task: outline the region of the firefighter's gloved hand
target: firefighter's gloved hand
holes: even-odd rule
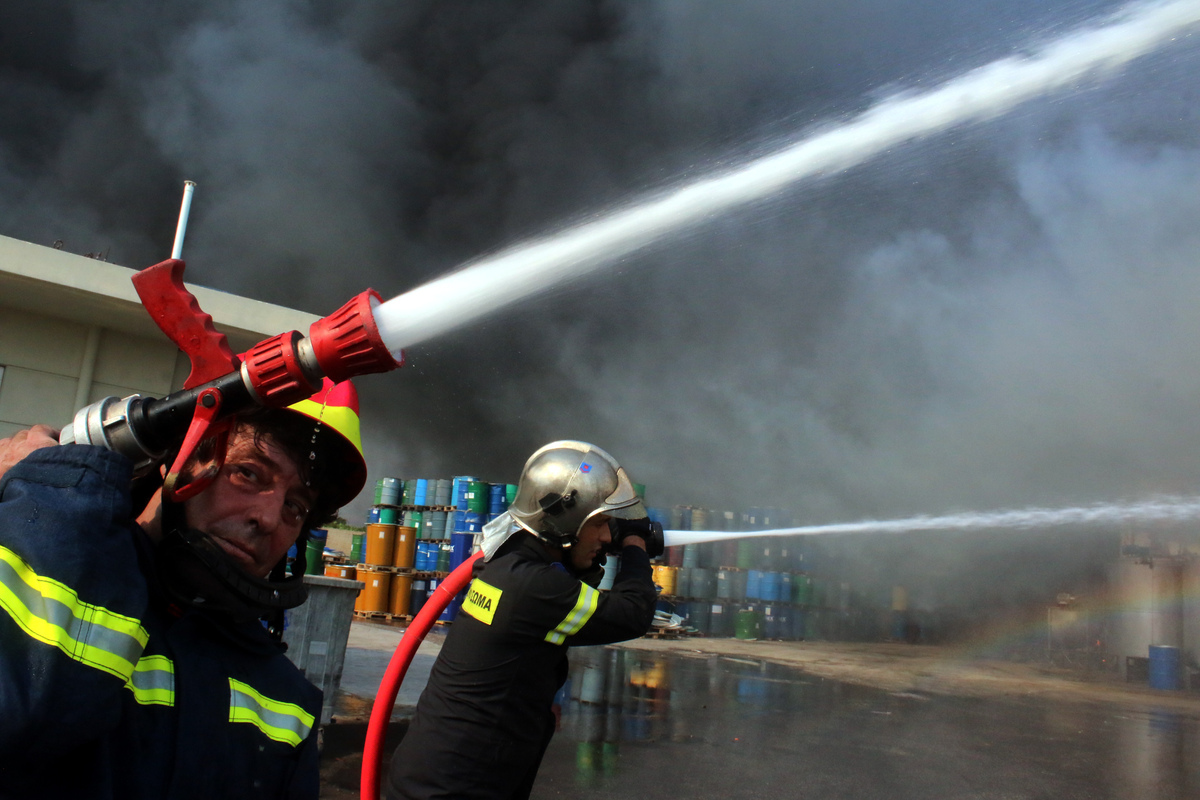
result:
[[[628,536],[638,536],[644,540],[649,558],[655,558],[662,555],[665,549],[665,543],[663,529],[660,523],[652,521],[648,518],[633,520],[615,518],[610,521],[610,527],[612,538],[611,549],[618,554],[623,546],[623,540]]]

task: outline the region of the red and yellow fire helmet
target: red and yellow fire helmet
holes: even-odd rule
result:
[[[350,380],[335,383],[328,378],[324,378],[322,388],[308,399],[302,400],[288,407],[320,423],[323,428],[332,431],[338,457],[343,466],[335,472],[339,479],[334,481],[331,498],[336,506],[340,507],[351,501],[364,488],[367,478],[367,467],[363,453],[360,428],[359,401],[356,388]]]

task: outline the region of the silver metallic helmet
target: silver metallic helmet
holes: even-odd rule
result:
[[[520,477],[517,494],[507,511],[518,525],[550,544],[568,547],[577,542],[579,529],[591,518],[599,514],[626,519],[643,519],[648,514],[626,473],[611,455],[594,445],[579,441],[565,440],[550,443],[537,450],[528,460]]]

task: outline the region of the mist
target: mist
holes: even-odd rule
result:
[[[1200,473],[1196,296],[1200,247],[1199,49],[1192,36],[1108,76],[1021,106],[1013,113],[897,148],[847,173],[802,185],[661,243],[575,284],[533,298],[408,352],[408,367],[359,381],[371,478],[462,475],[514,482],[528,453],[553,438],[589,439],[617,455],[656,506],[785,507],[802,523],[1110,501],[1163,492],[1192,494]],[[766,2],[417,2],[390,9],[359,2],[106,3],[62,2],[0,8],[0,233],[140,268],[168,257],[183,179],[198,181],[184,256],[192,282],[324,315],[369,285],[388,298],[491,251],[583,221],[625,200],[751,157],[818,126],[837,123],[897,90],[924,88],[1117,9],[1116,2],[843,3],[828,7]],[[345,515],[360,522],[370,498],[367,490]]]

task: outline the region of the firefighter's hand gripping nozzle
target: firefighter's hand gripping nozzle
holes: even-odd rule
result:
[[[168,499],[182,501],[204,490],[223,464],[225,444],[237,413],[256,405],[283,408],[308,397],[320,388],[323,375],[336,382],[360,375],[389,371],[403,365],[403,353],[393,355],[381,337],[372,312],[381,299],[372,289],[365,290],[334,313],[310,325],[308,338],[294,330],[265,339],[239,356],[234,353],[183,283],[184,261],[170,259],[139,272],[132,278],[140,298],[157,325],[190,358],[192,369],[183,389],[160,399],[135,395],[123,399],[108,397],[78,411],[72,424],[63,429],[59,443],[94,444],[123,454],[135,462],[138,476],[148,473],[178,447],[178,452],[163,481]],[[194,474],[184,474],[184,468],[200,443],[210,439],[214,446],[206,467]]]

